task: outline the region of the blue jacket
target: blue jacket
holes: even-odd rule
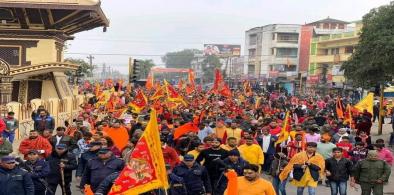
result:
[[[75,155],[68,151],[66,151],[66,152],[59,156],[57,152],[52,152],[52,153],[47,159],[48,162],[51,170],[48,176],[47,177],[47,182],[50,184],[56,184],[61,183],[61,175],[60,168],[59,164],[63,161],[65,165],[64,172],[64,179],[66,184],[71,182],[72,180],[72,171],[76,169],[77,168],[77,164],[76,157]]]
[[[115,172],[110,175],[107,176],[100,184],[95,193],[95,195],[107,195],[110,190],[114,182],[118,177],[120,173],[119,172]]]
[[[0,194],[3,195],[34,195],[34,185],[31,177],[29,173],[26,171],[19,168],[15,168],[11,170],[7,170],[2,168],[0,168]]]
[[[33,163],[30,161],[26,161],[21,167],[29,172],[33,181],[35,190],[37,191],[41,190],[45,190],[45,186],[44,185],[40,180],[44,180],[45,182],[46,177],[49,175],[50,171],[49,163],[42,159],[40,159]]]
[[[244,167],[248,165],[249,163],[240,157],[239,156],[238,162],[235,163],[231,162],[229,158],[227,156],[227,158],[223,160],[224,164],[225,164],[227,169],[232,169],[236,172],[238,176],[243,176],[243,171]]]
[[[53,118],[52,117],[48,115],[44,120],[42,117],[38,116],[34,119],[34,129],[40,131],[44,131],[46,129],[54,130],[55,126],[55,122]]]
[[[207,172],[206,168],[196,163],[189,169],[184,163],[181,163],[181,164],[177,166],[173,169],[172,174],[173,174],[181,178],[182,178],[184,186],[187,190],[187,194],[200,194],[200,192],[202,192],[211,193],[212,191],[210,179]]]
[[[86,151],[85,153],[81,154],[81,158],[80,156],[78,163],[78,167],[76,171],[76,176],[78,177],[82,177],[83,174],[87,164],[89,160],[96,158],[97,158],[97,151]]]
[[[102,159],[96,158],[89,160],[85,169],[84,173],[82,177],[80,186],[82,187],[86,184],[90,184],[91,186],[92,191],[95,192],[99,186],[102,181],[109,175],[115,172],[121,172],[125,164],[124,161],[113,156],[105,163],[101,160]]]

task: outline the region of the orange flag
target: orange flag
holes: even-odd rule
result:
[[[123,79],[119,79],[121,80],[118,80],[118,86],[119,84],[118,92],[122,91],[122,87],[124,82]]]
[[[344,116],[344,110],[343,106],[342,101],[339,96],[338,98],[337,96],[336,106],[336,110],[337,116],[338,118],[342,118],[343,120]]]
[[[289,136],[289,132],[291,131],[291,120],[289,112],[289,110],[286,114],[286,116],[284,120],[284,124],[283,125],[280,133],[276,142],[275,141],[275,145],[279,144],[287,140]]]
[[[167,189],[169,187],[163,154],[162,152],[156,113],[154,109],[152,109],[150,115],[150,120],[144,132],[130,155],[130,160],[115,181],[108,195],[125,194],[135,195],[144,193],[154,189],[162,188]]]
[[[188,84],[186,87],[186,94],[189,95],[193,93],[194,89],[191,84]]]
[[[148,99],[152,100],[155,100],[165,96],[165,92],[163,88],[164,87],[158,87],[160,88],[156,88],[156,90],[154,94]]]
[[[148,75],[145,87],[149,90],[153,88],[153,83],[154,81],[152,73],[150,72]]]
[[[238,190],[237,173],[232,169],[231,169],[224,175],[227,177],[228,181],[227,188],[224,194],[227,195],[238,195]]]
[[[221,95],[227,97],[231,97],[232,95],[232,93],[228,86],[225,84],[224,84],[222,88],[219,92]]]
[[[129,106],[130,106],[134,109],[136,113],[140,113],[145,107],[148,103],[147,104],[147,99],[143,93],[141,89],[140,88],[137,92],[137,93],[134,100],[131,102],[130,102]]]
[[[95,96],[98,97],[100,96],[100,93],[101,87],[99,83],[96,83],[95,88]]]
[[[118,128],[106,127],[105,128],[104,126],[103,131],[113,140],[115,147],[117,147],[121,152],[126,145],[127,145],[129,137],[127,130],[125,127],[122,126]]]
[[[164,82],[165,84],[167,95],[169,97],[167,97],[169,101],[185,103],[182,96],[174,89],[174,87],[165,80]]]
[[[174,135],[174,139],[177,139],[183,135],[190,132],[198,132],[199,130],[197,125],[192,122],[189,122],[181,126],[176,129],[175,128]]]
[[[178,86],[178,90],[182,90],[183,88],[184,83],[182,79],[179,79]]]
[[[195,88],[195,81],[194,83],[195,79],[194,73],[192,69],[189,69],[188,76],[189,83],[192,89],[194,90]]]
[[[90,186],[91,185],[85,185],[84,188],[84,194],[87,195],[94,195],[94,194]]]
[[[219,91],[219,86],[222,84],[223,80],[223,76],[222,76],[220,71],[219,69],[215,69],[215,76],[214,83],[212,91],[216,93],[217,92]]]

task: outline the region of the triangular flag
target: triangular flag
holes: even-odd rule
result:
[[[177,139],[183,135],[190,132],[198,132],[199,130],[198,126],[192,122],[189,122],[181,126],[176,129],[175,128],[174,135],[174,139]]]
[[[276,142],[275,141],[275,145],[279,144],[287,140],[289,136],[289,134],[291,123],[289,115],[289,110],[286,114],[285,120],[284,121],[284,125],[283,125],[280,133]]]
[[[137,92],[137,93],[134,100],[133,101],[129,103],[129,107],[130,106],[134,109],[136,113],[140,113],[145,107],[146,105],[147,107],[147,100],[141,89],[140,88]]]
[[[344,110],[342,101],[338,95],[336,103],[336,110],[337,116],[338,118],[342,118],[343,120],[344,116]]]
[[[373,107],[374,97],[374,93],[369,93],[369,94],[354,106],[354,108],[358,109],[362,113],[365,108],[369,113],[373,113]]]
[[[154,79],[152,74],[151,71],[148,75],[147,80],[145,85],[146,89],[150,90],[151,89],[153,88]]]

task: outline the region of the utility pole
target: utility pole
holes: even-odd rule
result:
[[[384,98],[384,84],[381,84],[380,87],[380,101],[379,116],[378,133],[378,135],[382,135],[382,131],[384,116],[383,104]]]
[[[89,65],[92,66],[93,64],[93,62],[94,56],[92,56],[91,54],[86,58],[89,59]]]

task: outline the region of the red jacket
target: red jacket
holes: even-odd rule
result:
[[[52,151],[52,147],[49,141],[41,136],[39,136],[35,139],[30,139],[28,138],[23,140],[20,144],[19,151],[23,154],[25,159],[26,159],[27,155],[28,152],[33,149],[38,150],[44,150],[45,152],[43,155],[44,158],[48,157],[51,153]]]
[[[6,125],[3,119],[0,118],[0,133],[1,133],[6,129]]]

